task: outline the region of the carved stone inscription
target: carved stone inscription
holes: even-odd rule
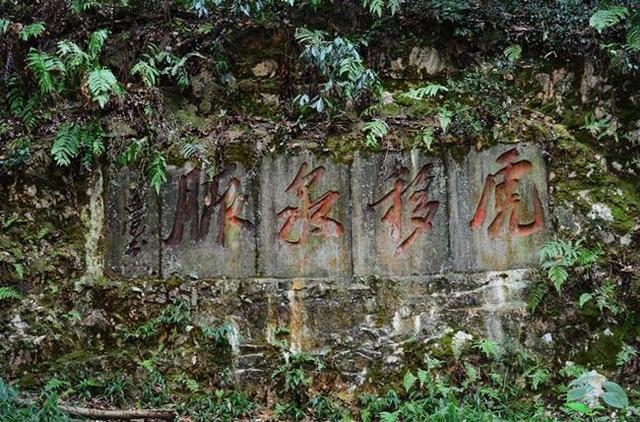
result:
[[[428,159],[416,151],[357,158],[352,168],[354,255],[354,271],[356,275],[417,275],[435,273],[447,268],[450,262],[448,235],[446,179],[443,161],[435,159]]]
[[[240,164],[229,164],[214,175],[188,164],[181,168],[170,167],[169,180],[161,197],[140,190],[126,171],[115,180],[108,206],[109,232],[107,262],[111,270],[122,275],[175,277],[256,277],[292,278],[296,277],[415,276],[454,271],[500,270],[528,266],[536,262],[536,252],[547,236],[548,215],[545,165],[540,150],[534,144],[499,145],[480,152],[472,152],[462,162],[449,158],[429,157],[416,151],[358,156],[350,166],[304,153],[300,155],[264,157],[259,168],[250,175]]]
[[[333,163],[328,160],[319,160],[309,153],[297,156],[268,157],[263,160],[261,168],[260,210],[261,222],[259,233],[259,273],[274,277],[324,277],[351,274],[351,231],[349,171],[347,166]]]
[[[106,193],[107,197],[106,206],[107,233],[106,240],[106,259],[107,273],[130,278],[145,277],[157,277],[160,273],[159,242],[159,220],[158,199],[152,191],[146,189],[144,174],[138,171],[127,169],[121,169],[107,181]]]
[[[461,162],[450,160],[448,178],[450,197],[450,214],[451,242],[454,259],[454,268],[461,270],[499,270],[531,265],[537,262],[536,252],[546,237],[548,217],[545,206],[548,202],[546,186],[546,171],[541,152],[537,146],[528,144],[499,146],[479,152],[472,152]]]
[[[189,275],[193,277],[211,277],[232,274],[236,276],[251,276],[255,274],[255,216],[253,199],[254,183],[241,166],[232,163],[210,178],[198,168],[170,168],[171,182],[178,189],[169,189],[164,199],[162,226],[162,259],[164,276]]]

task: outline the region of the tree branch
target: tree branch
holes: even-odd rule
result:
[[[72,406],[64,405],[61,404],[57,407],[64,412],[74,416],[78,416],[103,420],[120,420],[143,419],[155,419],[171,421],[175,420],[176,414],[173,410],[153,409],[119,410],[110,410],[96,409]]]

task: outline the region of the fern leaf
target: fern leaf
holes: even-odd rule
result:
[[[380,17],[382,16],[382,12],[384,3],[383,0],[363,0],[362,4],[363,4],[364,7],[368,9],[371,14]]]
[[[506,57],[508,61],[513,63],[519,60],[521,56],[522,52],[522,48],[519,44],[515,44],[506,48],[503,53],[505,57]]]
[[[443,106],[438,114],[438,118],[442,131],[444,135],[447,131],[452,121],[453,117],[453,112],[447,108]]]
[[[15,289],[8,287],[0,287],[0,301],[8,300],[13,299],[19,300],[21,297],[20,293],[15,290]]]
[[[548,283],[544,282],[539,282],[532,287],[528,293],[527,298],[527,304],[529,309],[533,314],[538,307],[542,302],[546,296],[548,292],[550,287]]]
[[[32,72],[36,78],[39,87],[41,92],[47,94],[55,91],[54,75],[53,74],[54,71],[63,72],[65,71],[65,66],[59,59],[41,51],[31,48],[27,56],[27,61],[28,67]]]
[[[156,151],[153,159],[149,167],[149,172],[148,170],[151,185],[159,196],[160,190],[163,183],[167,182],[167,164],[166,159],[161,151]]]
[[[99,55],[102,50],[104,44],[110,33],[110,31],[106,29],[101,29],[92,33],[89,38],[88,47],[88,51],[90,56],[95,59]]]
[[[0,32],[1,34],[5,34],[8,30],[9,27],[11,23],[11,21],[7,19],[0,19]]]
[[[636,53],[640,52],[640,22],[636,22],[631,26],[630,26],[627,32],[626,41],[626,47],[631,51]]]
[[[422,100],[428,97],[432,98],[442,92],[447,92],[448,88],[442,85],[438,84],[429,84],[424,87],[414,89],[402,94],[402,96],[406,97],[413,100]]]
[[[75,43],[71,41],[67,40],[63,40],[58,43],[58,54],[65,62],[66,66],[68,70],[72,70],[81,66],[85,64],[89,61],[89,56]]]
[[[132,75],[139,75],[143,82],[147,87],[151,87],[156,85],[157,79],[160,74],[156,67],[151,64],[142,60],[139,61],[132,67],[131,72]]]
[[[384,120],[376,119],[365,124],[362,129],[366,134],[366,145],[369,147],[374,147],[378,146],[379,142],[383,137],[387,135],[389,128],[388,124]]]
[[[90,72],[87,80],[87,84],[93,101],[98,103],[100,108],[104,108],[108,101],[111,94],[116,94],[120,92],[119,86],[116,78],[108,68],[99,68]]]
[[[52,147],[51,152],[55,162],[60,166],[67,166],[71,164],[71,160],[78,155],[80,144],[79,127],[73,123],[64,123],[59,129]]]
[[[558,293],[560,293],[563,285],[568,278],[568,271],[564,266],[560,265],[554,265],[549,268],[548,273],[548,277],[553,283]]]
[[[629,10],[625,7],[609,7],[611,8],[603,9],[599,10],[590,17],[589,24],[600,33],[605,29],[609,28],[616,25],[626,18],[629,14]]]
[[[390,11],[392,15],[394,15],[399,11],[400,7],[401,0],[389,0],[387,6],[387,7]]]
[[[93,8],[100,6],[99,0],[71,0],[71,7],[74,12],[79,14],[80,13],[85,12]]]
[[[32,38],[36,38],[40,36],[46,29],[45,25],[41,22],[36,23],[25,26],[19,33],[19,38],[23,41],[27,41]]]

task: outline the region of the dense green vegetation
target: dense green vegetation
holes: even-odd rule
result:
[[[391,421],[426,420],[637,420],[640,416],[640,182],[640,78],[640,5],[634,0],[607,2],[583,0],[349,0],[52,0],[40,2],[0,0],[0,59],[2,75],[0,98],[0,287],[1,323],[8,323],[18,308],[31,317],[37,333],[45,337],[41,347],[24,346],[36,364],[0,361],[0,420],[69,420],[57,402],[124,408],[164,407],[195,420],[240,420],[259,416],[280,419]],[[433,351],[408,342],[405,368],[372,375],[356,393],[339,393],[331,358],[291,353],[285,339],[273,340],[267,398],[244,393],[233,377],[229,325],[200,326],[189,303],[178,301],[128,321],[128,286],[113,287],[104,279],[82,279],[82,238],[67,221],[83,217],[75,210],[87,181],[103,164],[142,168],[146,184],[159,194],[170,160],[194,160],[213,170],[228,158],[253,162],[262,153],[308,146],[347,161],[355,151],[418,147],[428,153],[467,150],[514,138],[541,142],[549,154],[555,205],[568,208],[567,214],[588,214],[594,205],[581,194],[611,205],[612,219],[581,220],[582,228],[558,227],[558,236],[540,250],[541,272],[528,293],[529,324],[559,331],[553,351],[538,344],[497,344],[485,339],[445,336]],[[111,300],[113,313],[125,320],[112,332],[84,333],[79,310],[104,296]],[[443,63],[435,72],[406,65],[399,71],[391,62],[415,46],[436,50]],[[194,350],[204,365],[192,374],[174,365]],[[10,189],[21,182],[27,187],[19,195]],[[45,186],[55,186],[59,194],[45,194]],[[1,356],[9,356],[8,346],[0,344]],[[230,140],[225,131],[240,133]]]

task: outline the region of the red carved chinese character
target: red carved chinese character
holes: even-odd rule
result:
[[[226,189],[220,196],[219,191],[221,181],[235,171],[235,165],[231,165],[213,177],[211,181],[204,183],[205,197],[203,211],[199,216],[199,194],[200,170],[196,167],[188,173],[180,176],[178,183],[178,197],[174,222],[172,230],[168,238],[163,241],[168,246],[174,246],[181,243],[185,224],[190,221],[190,240],[199,241],[204,240],[209,233],[210,223],[214,209],[218,206],[218,218],[216,243],[224,247],[226,238],[226,228],[231,226],[253,230],[253,223],[239,216],[247,199],[246,195],[239,193],[240,187],[240,180],[234,177],[230,178]]]
[[[432,229],[433,225],[432,221],[439,207],[439,201],[430,201],[428,197],[428,190],[433,176],[431,176],[432,164],[426,164],[420,170],[413,180],[407,186],[404,178],[408,177],[410,171],[405,167],[401,167],[385,180],[395,179],[394,188],[377,201],[368,206],[373,209],[388,201],[391,205],[381,219],[382,222],[386,223],[390,226],[392,239],[399,243],[394,252],[396,256],[404,253],[413,245],[420,235]],[[403,222],[403,196],[413,187],[412,193],[408,197],[412,207],[410,221],[414,228],[408,236],[402,240]]]
[[[308,166],[305,161],[301,166],[292,183],[287,187],[286,192],[295,191],[295,195],[300,199],[301,203],[300,207],[287,207],[278,213],[278,217],[286,219],[278,234],[278,240],[293,244],[299,244],[303,245],[307,243],[310,235],[318,236],[323,238],[332,237],[341,237],[345,230],[340,222],[328,217],[331,210],[341,193],[335,191],[327,191],[313,202],[310,191],[314,183],[322,177],[326,171],[325,167],[319,166],[305,175]],[[297,239],[291,239],[291,233],[295,227],[299,227]]]
[[[498,235],[505,225],[508,218],[508,232],[513,235],[520,236],[528,236],[542,229],[544,224],[542,205],[537,188],[533,187],[533,199],[534,217],[531,223],[520,223],[520,212],[521,200],[517,190],[521,177],[531,172],[534,164],[527,160],[514,161],[520,156],[517,149],[513,148],[500,155],[495,162],[505,166],[495,173],[487,176],[481,197],[470,225],[473,230],[477,230],[482,227],[487,216],[487,205],[492,190],[494,190],[496,216],[488,227],[488,235],[493,238]],[[503,181],[496,182],[499,177]]]

